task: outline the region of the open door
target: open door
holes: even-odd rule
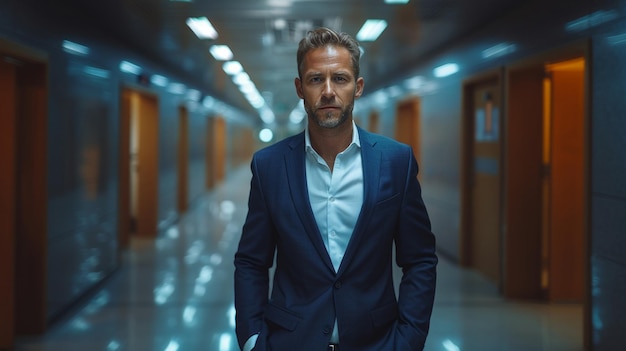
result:
[[[589,212],[586,186],[589,176],[585,166],[587,154],[585,91],[585,61],[582,53],[577,56],[562,57],[558,56],[520,66],[509,71],[509,96],[507,134],[507,142],[506,257],[506,282],[504,292],[507,297],[579,302],[584,300],[588,261],[586,244],[588,240],[587,217]]]
[[[131,233],[139,237],[154,238],[157,234],[158,206],[158,101],[155,96],[128,88],[122,89],[120,145],[119,232],[120,245],[127,246],[129,242]]]
[[[47,60],[45,55],[0,39],[0,120],[2,124],[0,131],[0,194],[0,309],[0,349],[12,347],[15,334],[41,334],[46,329],[47,319],[46,312],[47,216]]]
[[[544,208],[543,245],[544,261],[542,286],[548,300],[563,302],[582,302],[584,297],[586,248],[585,244],[587,203],[585,196],[585,185],[586,181],[585,166],[585,60],[581,57],[552,63],[545,66],[546,76],[544,83],[544,112]]]

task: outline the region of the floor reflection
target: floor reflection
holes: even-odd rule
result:
[[[218,189],[199,200],[179,222],[162,233],[157,240],[133,240],[131,249],[123,254],[121,267],[103,283],[102,287],[62,320],[54,324],[46,334],[40,337],[19,337],[15,351],[200,351],[225,351],[238,350],[234,329],[233,284],[233,257],[247,208],[247,199],[250,173],[247,167],[242,167],[230,176]],[[442,257],[440,261],[437,296],[426,350],[435,351],[533,350],[568,351],[582,350],[582,307],[578,305],[545,304],[502,300],[493,284],[477,273],[459,268]]]

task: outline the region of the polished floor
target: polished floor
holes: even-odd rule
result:
[[[231,174],[223,185],[195,203],[191,210],[174,226],[164,232],[155,240],[134,240],[131,249],[123,255],[121,267],[89,299],[52,326],[45,335],[38,337],[20,337],[16,344],[15,351],[238,351],[234,330],[233,285],[233,257],[245,216],[250,174],[247,167],[241,167]],[[582,351],[582,309],[580,305],[535,303],[504,300],[498,294],[495,286],[475,272],[461,268],[441,257],[438,273],[438,285],[430,332],[425,350],[430,351],[543,351]]]

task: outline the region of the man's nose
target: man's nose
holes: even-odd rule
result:
[[[333,97],[334,95],[334,88],[330,79],[327,79],[323,87],[323,95],[326,97]]]

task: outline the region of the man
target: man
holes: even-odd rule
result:
[[[436,274],[435,242],[417,178],[418,168],[410,147],[360,129],[352,120],[354,101],[363,93],[364,81],[359,75],[359,44],[348,35],[321,28],[310,32],[300,42],[297,55],[298,74],[294,85],[308,115],[308,124],[305,131],[257,152],[251,163],[252,175],[248,214],[235,258],[235,289],[236,329],[239,345],[243,350],[304,351],[383,351],[422,350],[427,336],[434,297]],[[398,297],[394,293],[392,274],[392,247],[395,240],[396,262],[404,270]],[[269,270],[276,261],[271,294],[269,300]]]

